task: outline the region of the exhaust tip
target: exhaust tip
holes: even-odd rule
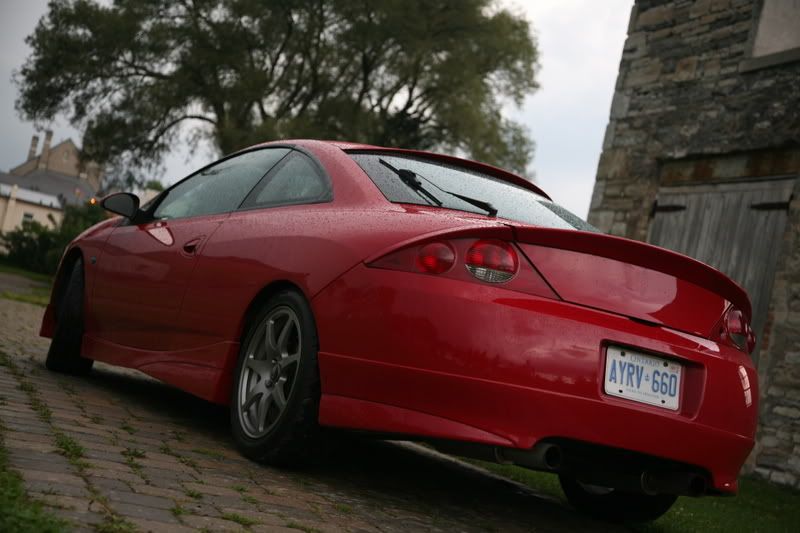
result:
[[[657,494],[657,492],[652,486],[651,478],[652,474],[647,471],[643,471],[640,476],[640,481],[642,492],[647,495],[652,496]]]
[[[562,464],[563,456],[562,451],[560,447],[556,445],[552,445],[546,449],[543,459],[545,464],[549,469],[556,470],[560,468]]]

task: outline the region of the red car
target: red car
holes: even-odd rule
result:
[[[40,333],[53,339],[47,360],[48,369],[73,373],[88,372],[94,360],[137,369],[209,401],[230,405],[233,437],[246,456],[282,465],[302,460],[321,444],[320,427],[342,428],[427,441],[448,452],[558,473],[568,499],[579,508],[610,519],[649,520],[664,514],[679,495],[723,495],[737,492],[737,475],[753,445],[757,419],[757,378],[749,354],[754,344],[749,296],[725,275],[693,259],[643,243],[605,235],[550,200],[536,185],[506,171],[476,162],[430,153],[337,142],[289,141],[258,145],[225,158],[182,180],[142,207],[133,194],[121,193],[104,198],[103,207],[119,215],[84,232],[66,249]]]

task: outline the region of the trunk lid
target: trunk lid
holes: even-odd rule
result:
[[[703,263],[678,253],[637,241],[598,233],[537,227],[514,225],[515,236],[522,250],[556,292],[566,301],[595,308],[662,325],[708,338],[730,304],[741,310],[749,322],[751,317],[751,304],[746,292],[738,285],[719,271]]]

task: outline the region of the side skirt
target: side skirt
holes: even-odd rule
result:
[[[229,404],[229,397],[232,381],[232,371],[235,365],[239,349],[239,343],[227,341],[188,350],[166,351],[153,352],[120,345],[85,334],[83,338],[83,356],[114,365],[138,370],[157,379],[208,401],[225,405]]]

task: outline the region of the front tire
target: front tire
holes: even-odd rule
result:
[[[235,371],[230,404],[232,433],[237,446],[245,456],[254,460],[277,465],[298,465],[319,454],[320,434],[318,424],[320,382],[317,358],[318,344],[315,322],[310,308],[304,297],[296,291],[284,290],[269,299],[248,323]]]
[[[78,259],[73,263],[68,276],[64,281],[65,285],[61,299],[56,303],[56,324],[54,333],[47,356],[45,365],[48,370],[63,373],[77,375],[85,375],[90,371],[93,365],[93,360],[82,357],[81,352],[84,329],[84,272],[82,260]]]
[[[583,484],[573,477],[561,474],[559,480],[569,503],[579,511],[601,519],[613,522],[647,522],[655,520],[663,515],[669,510],[676,500],[678,496],[663,494],[651,495],[614,489],[606,489]]]

